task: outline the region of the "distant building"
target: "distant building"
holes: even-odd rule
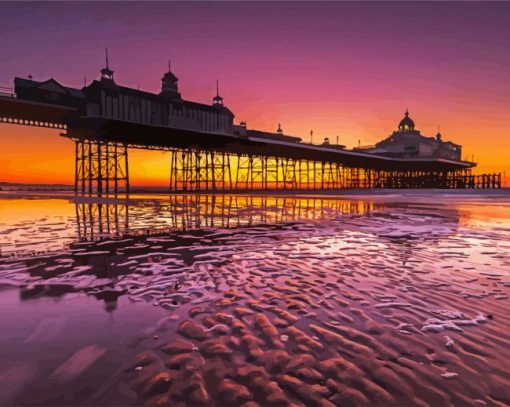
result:
[[[416,130],[414,121],[409,117],[409,113],[406,109],[405,115],[398,126],[398,130],[395,131],[385,139],[375,144],[375,146],[353,148],[356,151],[364,152],[393,157],[431,157],[448,159],[453,160],[461,160],[461,146],[450,141],[442,141],[442,135],[438,132],[435,137],[428,137],[421,134],[420,131]]]

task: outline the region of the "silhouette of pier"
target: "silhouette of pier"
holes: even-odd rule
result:
[[[224,104],[218,88],[212,106],[184,100],[178,90],[176,77],[170,70],[163,76],[161,93],[157,94],[125,87],[117,84],[107,62],[100,79],[80,89],[65,87],[53,79],[42,82],[16,77],[14,92],[3,91],[0,97],[0,121],[6,123],[60,129],[61,135],[75,142],[75,191],[81,195],[116,195],[130,192],[128,153],[130,149],[162,150],[169,153],[168,172],[168,187],[171,192],[200,192],[264,190],[325,190],[382,188],[501,188],[501,174],[472,175],[471,170],[476,164],[472,162],[440,157],[399,157],[349,150],[326,139],[322,144],[303,143],[300,138],[284,134],[280,125],[275,133],[271,133],[248,129],[245,122],[234,126],[234,115]]]

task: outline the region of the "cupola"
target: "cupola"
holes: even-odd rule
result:
[[[400,132],[410,132],[415,130],[415,124],[413,120],[409,117],[409,113],[407,109],[406,110],[405,115],[403,119],[400,122],[398,128]]]
[[[171,71],[171,65],[170,60],[168,66],[168,71],[164,75],[162,79],[162,86],[161,90],[160,95],[164,96],[170,99],[179,99],[182,97],[178,91],[178,84],[177,86],[178,79]]]
[[[105,48],[106,66],[99,72],[101,72],[101,76],[100,81],[104,83],[109,83],[114,84],[114,71],[109,68],[108,48]]]

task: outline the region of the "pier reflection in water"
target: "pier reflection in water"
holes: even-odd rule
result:
[[[173,195],[167,199],[143,200],[131,203],[124,201],[113,203],[96,202],[76,203],[76,222],[79,241],[92,241],[108,237],[116,237],[160,233],[175,230],[246,227],[256,225],[322,219],[342,214],[367,214],[374,210],[374,202],[345,200],[312,198],[218,195]]]

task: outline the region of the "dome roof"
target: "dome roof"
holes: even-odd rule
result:
[[[400,131],[413,131],[415,127],[415,124],[413,120],[409,117],[409,113],[407,109],[406,108],[405,116],[400,122],[398,127]]]

